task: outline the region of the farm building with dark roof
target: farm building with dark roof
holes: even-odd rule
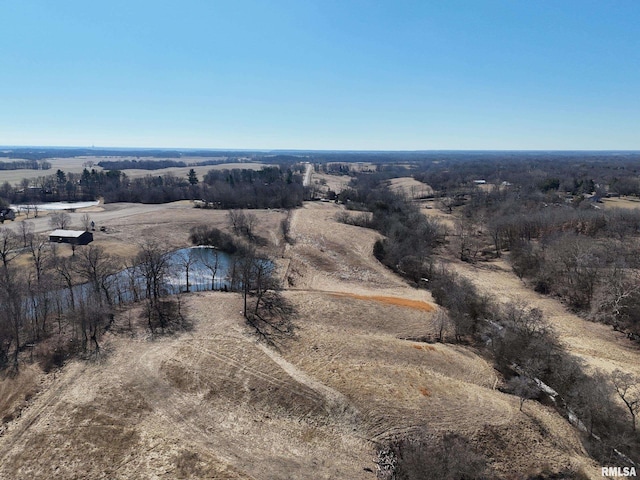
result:
[[[67,230],[57,229],[49,234],[49,241],[57,243],[67,243],[77,245],[85,245],[93,241],[93,233],[81,230]]]

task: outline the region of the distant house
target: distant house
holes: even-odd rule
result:
[[[85,245],[93,241],[93,233],[81,230],[67,230],[57,229],[50,233],[49,238],[49,242],[62,243],[68,243],[74,245]]]
[[[473,181],[473,183],[477,185],[483,185],[487,183],[486,180],[482,179],[478,179]]]

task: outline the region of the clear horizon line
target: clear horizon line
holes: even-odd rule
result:
[[[155,150],[178,151],[213,151],[260,152],[360,152],[367,153],[371,152],[382,153],[420,153],[443,152],[613,152],[640,153],[640,149],[607,149],[603,148],[593,149],[583,149],[579,148],[571,149],[541,149],[510,149],[506,148],[482,149],[473,149],[469,148],[463,149],[443,148],[421,149],[348,149],[340,148],[336,149],[298,148],[243,148],[231,147],[227,148],[219,147],[162,147],[118,146],[103,146],[55,145],[0,145],[0,149],[25,149],[29,148],[48,149],[123,150]]]

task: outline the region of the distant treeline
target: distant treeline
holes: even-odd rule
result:
[[[28,160],[13,160],[15,161],[5,162],[0,161],[0,170],[18,170],[22,169],[43,170],[47,170],[51,168],[51,163],[46,161]]]
[[[155,170],[176,167],[187,167],[186,163],[182,161],[170,160],[138,160],[122,159],[124,160],[100,161],[97,165],[107,170],[121,170],[132,169]]]
[[[198,162],[193,162],[187,163],[183,161],[179,160],[160,159],[156,160],[137,160],[133,159],[111,160],[104,160],[97,163],[97,165],[107,170],[124,170],[131,169],[158,170],[168,168],[216,165],[232,161],[235,159],[214,159]]]
[[[475,180],[484,180],[488,183],[496,185],[507,182],[529,191],[550,191],[569,192],[574,194],[612,191],[623,195],[640,194],[640,154],[633,153],[608,154],[604,153],[585,152],[580,154],[551,154],[543,155],[497,156],[492,159],[483,157],[483,162],[473,157],[427,162],[416,165],[412,174],[415,179],[428,184],[438,191],[449,191],[470,185]]]
[[[411,176],[438,191],[450,193],[454,192],[469,193],[475,188],[475,181],[482,180],[491,185],[511,184],[526,192],[557,192],[578,195],[584,193],[602,195],[613,193],[624,195],[640,195],[640,153],[636,152],[428,152],[399,152],[396,156],[389,153],[366,153],[312,155],[308,160],[318,164],[317,169],[329,173],[358,177],[356,181],[362,181],[361,173],[381,179],[381,175],[391,178],[401,176]],[[370,166],[353,166],[356,161],[370,163]]]
[[[119,202],[154,203],[163,203],[188,199],[192,200],[199,199],[216,208],[291,208],[302,204],[305,191],[299,171],[284,165],[280,167],[269,167],[258,171],[238,169],[228,170],[211,170],[200,182],[196,175],[177,176],[169,174],[131,179],[125,173],[118,170],[99,171],[85,168],[81,174],[69,173],[59,170],[54,174],[31,181],[26,180],[20,187],[15,187],[6,182],[0,188],[0,201],[18,204],[58,201],[78,201],[93,200],[102,197],[106,203]]]

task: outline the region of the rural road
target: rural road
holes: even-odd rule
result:
[[[309,186],[311,182],[311,178],[313,170],[313,164],[309,163],[307,163],[303,179],[303,187],[305,187]]]

